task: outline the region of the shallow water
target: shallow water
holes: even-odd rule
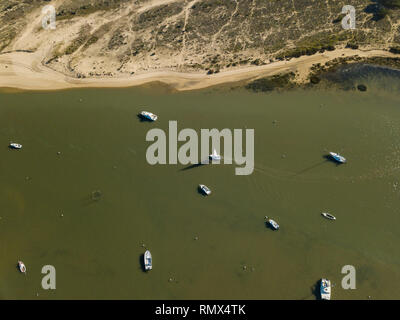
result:
[[[331,279],[334,285],[332,299],[400,298],[400,288],[396,284],[400,279],[400,208],[400,95],[396,89],[374,89],[368,82],[368,91],[300,91],[266,94],[207,90],[187,93],[169,93],[154,89],[90,89],[53,92],[0,93],[0,298],[7,299],[88,299],[315,299],[314,286],[322,276]],[[178,120],[178,128],[255,129],[255,170],[250,176],[235,176],[234,165],[202,166],[184,170],[184,165],[149,165],[146,161],[146,149],[152,143],[144,141],[147,131],[155,126],[168,131],[168,120]],[[54,265],[56,269],[56,290],[43,290],[41,268],[45,265]],[[356,269],[356,290],[344,290],[341,286],[343,265],[353,265]],[[154,267],[150,273],[143,272],[140,259],[145,250],[142,244],[153,253]],[[347,164],[339,166],[323,157],[329,151],[339,152],[349,160]],[[145,108],[160,116],[156,123],[140,122],[136,115]],[[265,226],[264,215],[272,216],[282,227],[275,232]],[[203,182],[214,191],[207,199],[198,194],[196,186]],[[26,277],[17,271],[16,263],[21,258],[29,268]],[[6,147],[11,140],[23,144],[22,151],[10,150]],[[323,210],[338,217],[334,222],[320,217]]]

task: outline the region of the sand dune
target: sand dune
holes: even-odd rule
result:
[[[13,52],[0,55],[0,87],[30,90],[50,90],[85,87],[125,87],[141,85],[149,82],[160,81],[179,91],[199,89],[216,85],[267,76],[289,71],[298,72],[297,81],[302,82],[306,81],[311,65],[318,63],[322,64],[339,57],[346,57],[358,55],[360,57],[394,57],[399,56],[382,50],[361,51],[363,50],[340,49],[338,50],[298,58],[294,58],[289,61],[280,61],[261,66],[244,67],[210,75],[203,73],[183,73],[166,70],[154,72],[145,72],[127,77],[105,78],[74,78],[55,71],[43,64],[40,52]]]

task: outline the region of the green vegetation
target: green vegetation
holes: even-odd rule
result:
[[[335,50],[335,45],[342,41],[347,39],[351,36],[347,33],[342,33],[337,34],[333,35],[327,35],[324,33],[318,34],[310,37],[306,37],[300,41],[296,43],[296,47],[292,49],[286,50],[280,53],[275,57],[278,59],[285,59],[299,57],[305,55],[312,55],[318,52],[322,52],[326,50],[331,51]]]
[[[257,79],[251,82],[246,85],[246,89],[252,90],[256,92],[267,92],[276,89],[288,88],[292,88],[296,85],[292,81],[296,75],[292,72],[290,73],[280,74],[269,77]]]
[[[91,34],[86,42],[83,47],[83,50],[85,50],[90,46],[95,43],[101,38],[109,31],[111,30],[112,23],[111,22],[103,25],[99,28],[92,34]]]
[[[374,15],[376,20],[380,20],[386,17],[390,12],[390,10],[392,10],[400,8],[400,0],[378,0],[377,2],[377,6],[376,11]]]
[[[67,0],[61,5],[57,12],[57,21],[67,19],[79,16],[83,16],[91,14],[95,12],[113,9],[117,8],[121,5],[130,1],[131,0],[98,0],[94,1],[86,0]]]
[[[379,2],[384,6],[388,8],[400,8],[400,0],[380,0]]]
[[[70,45],[66,48],[65,53],[66,55],[70,55],[74,53],[76,51],[89,39],[90,35],[90,26],[86,25],[83,25],[81,29],[78,36],[73,40],[72,41]]]

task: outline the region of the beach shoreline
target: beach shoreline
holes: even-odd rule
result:
[[[197,90],[228,83],[253,80],[258,78],[267,77],[283,73],[292,72],[296,74],[295,82],[301,85],[307,83],[313,65],[326,63],[339,58],[358,57],[362,59],[367,59],[376,57],[393,58],[398,58],[400,55],[383,50],[364,50],[343,48],[307,56],[287,60],[275,61],[265,65],[240,67],[209,75],[204,72],[200,73],[191,73],[177,72],[168,70],[144,72],[126,77],[82,78],[75,78],[56,71],[43,64],[43,57],[40,52],[25,52],[17,51],[0,54],[0,89],[7,90],[47,91],[78,88],[122,88],[139,86],[154,82],[160,82],[177,91]]]

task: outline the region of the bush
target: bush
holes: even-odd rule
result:
[[[357,87],[358,90],[364,92],[368,89],[367,88],[365,85],[361,84],[360,83]]]
[[[385,7],[383,6],[379,6],[376,13],[375,12],[375,16],[376,20],[380,20],[384,18],[389,14],[389,10]]]
[[[400,8],[400,0],[380,0],[379,2],[384,6],[387,8],[394,8],[392,9]]]
[[[346,48],[357,49],[360,47],[356,44],[352,43],[348,43],[346,46]]]
[[[392,52],[390,53],[400,54],[400,47],[391,47],[389,51]]]
[[[317,84],[319,83],[321,79],[318,77],[314,75],[315,76],[311,76],[310,78],[310,82],[313,84]]]

